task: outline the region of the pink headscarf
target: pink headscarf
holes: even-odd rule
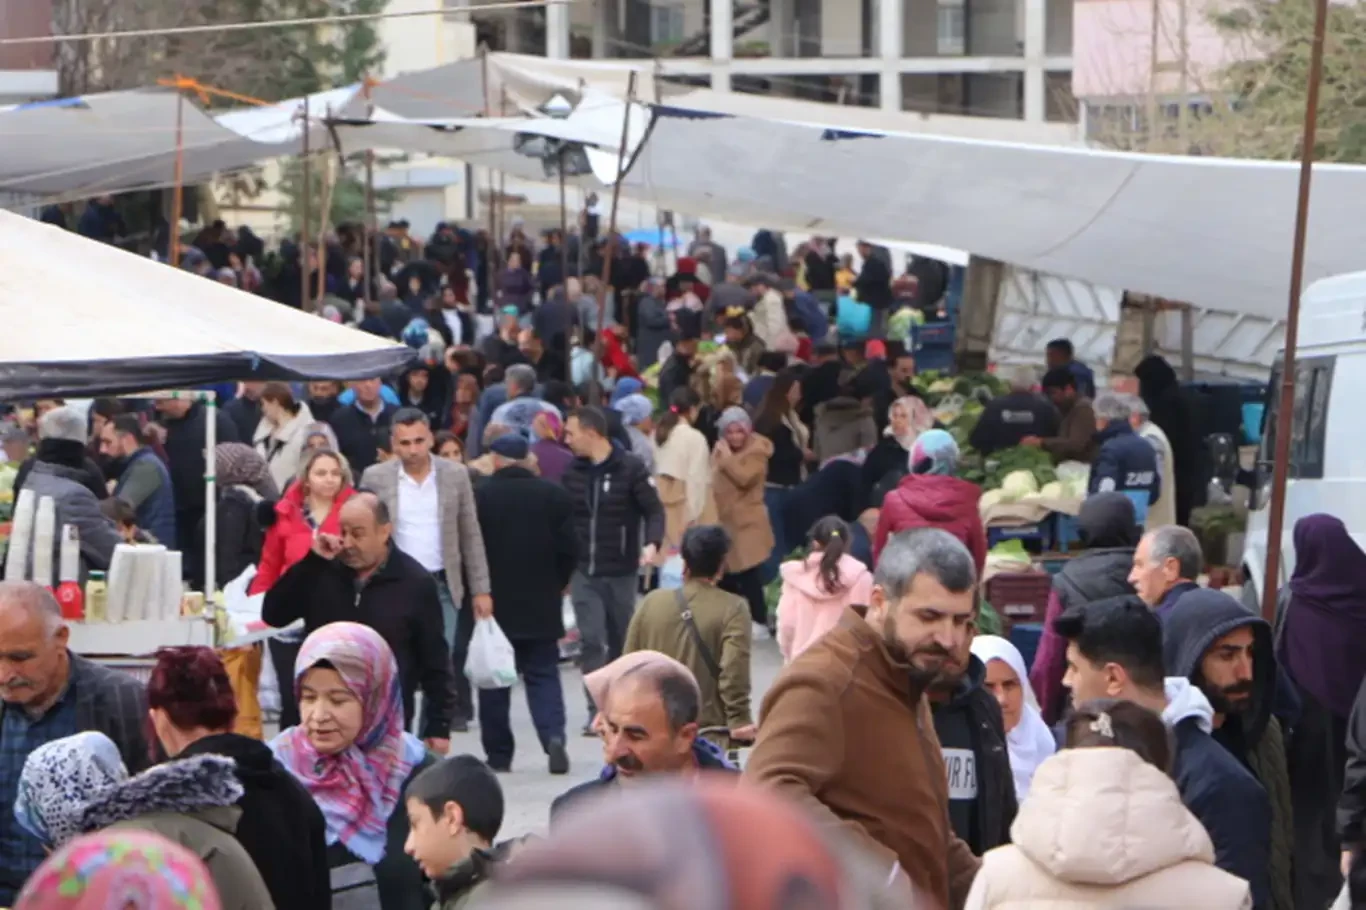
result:
[[[899,407],[905,410],[909,421],[910,431],[905,437],[896,437],[898,442],[909,452],[920,434],[932,428],[934,424],[934,415],[923,400],[913,395],[908,395],[896,399],[889,408],[889,412]],[[889,436],[893,436],[893,429],[890,421],[883,434]]]
[[[221,903],[206,866],[193,852],[150,831],[112,828],[76,838],[49,856],[28,880],[15,902],[14,910],[184,910],[220,910]]]
[[[328,844],[340,841],[361,860],[373,864],[384,857],[388,821],[398,804],[404,783],[426,750],[420,741],[403,730],[404,717],[397,663],[386,641],[371,627],[349,622],[333,622],[318,629],[305,639],[295,663],[296,698],[303,676],[319,662],[327,661],[362,704],[362,725],[356,740],[341,753],[326,756],[316,750],[301,725],[282,731],[270,744],[277,758],[309,791],[325,817]]]

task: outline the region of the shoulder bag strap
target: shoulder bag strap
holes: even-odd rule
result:
[[[720,666],[707,646],[696,623],[682,588],[675,589],[675,598],[682,619],[689,631],[703,661],[714,678],[719,683],[721,672]]]

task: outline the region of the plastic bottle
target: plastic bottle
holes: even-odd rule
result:
[[[91,571],[88,578],[85,591],[85,613],[86,621],[97,623],[107,621],[107,600],[108,590],[104,572]]]
[[[63,524],[59,560],[59,576],[60,582],[55,592],[63,617],[68,620],[83,621],[85,617],[84,600],[84,593],[79,583],[79,535],[76,526]]]

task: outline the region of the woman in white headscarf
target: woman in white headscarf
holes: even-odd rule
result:
[[[997,699],[1002,712],[1017,800],[1025,801],[1036,768],[1056,751],[1056,740],[1043,719],[1031,687],[1021,654],[1011,642],[1002,637],[985,635],[976,637],[971,646],[971,652],[983,662],[986,668],[985,686]]]

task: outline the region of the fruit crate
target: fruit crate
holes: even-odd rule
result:
[[[1016,573],[1005,573],[994,576],[986,585],[986,598],[1001,617],[1012,625],[1023,623],[1043,623],[1052,587],[1052,577],[1048,572],[1032,571]]]

